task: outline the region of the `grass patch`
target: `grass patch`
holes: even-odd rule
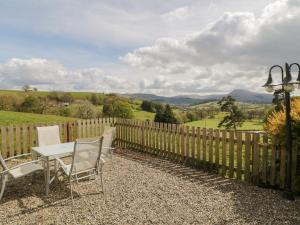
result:
[[[155,116],[155,113],[143,111],[135,110],[133,112],[133,119],[142,120],[144,121],[147,120],[153,121]]]
[[[30,113],[17,112],[5,111],[0,111],[0,125],[5,125],[3,126],[12,125],[26,124],[41,123],[46,123],[61,122],[77,120],[77,118],[66,117],[51,115],[38,114]]]
[[[211,128],[218,128],[218,125],[222,118],[224,118],[220,115],[218,115],[214,118],[210,119],[205,119],[191,122],[185,123],[185,125],[192,126],[202,127]],[[261,121],[257,120],[248,120],[250,121],[245,121],[242,126],[243,127],[239,127],[238,130],[261,130],[264,128],[262,127],[263,123]]]

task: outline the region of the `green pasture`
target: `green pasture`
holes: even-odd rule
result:
[[[133,113],[133,119],[142,120],[144,121],[147,120],[153,121],[155,116],[155,113],[147,112],[146,111],[134,110]]]
[[[76,118],[66,117],[51,115],[38,114],[28,113],[17,112],[5,111],[0,111],[0,125],[8,126],[9,125],[29,124],[38,123],[45,123],[62,122],[76,120]]]

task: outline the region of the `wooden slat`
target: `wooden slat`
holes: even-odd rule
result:
[[[196,146],[195,140],[196,141],[195,137],[196,135],[196,131],[194,126],[192,127],[192,131],[191,135],[192,133],[191,140],[191,151],[192,163],[194,166],[195,162],[195,158]]]
[[[282,147],[280,150],[280,171],[279,182],[280,188],[282,188],[283,189],[285,185],[286,167],[286,152],[285,148]]]
[[[190,159],[190,128],[191,127],[187,126],[186,127],[185,139],[186,137],[185,145],[186,143],[185,150],[185,159],[188,160]]]
[[[218,173],[219,169],[219,155],[220,157],[219,149],[220,137],[220,133],[218,129],[216,129],[215,132],[215,139],[216,137],[215,144],[215,167]]]
[[[237,179],[240,180],[242,179],[242,132],[237,132]]]
[[[210,128],[209,131],[209,167],[212,171],[213,165],[213,144],[214,132],[212,128]]]
[[[200,127],[197,127],[197,165],[199,166],[201,158],[201,131]]]
[[[224,130],[222,132],[222,175],[225,176],[226,176],[227,170],[227,143],[227,132],[228,131]]]
[[[22,154],[21,149],[21,129],[19,125],[17,125],[16,128],[16,137],[15,135],[16,139],[16,155],[18,155]]]
[[[181,135],[180,133],[181,139],[181,160],[184,160],[185,154],[185,128],[183,125],[181,128]]]
[[[206,148],[207,142],[206,144],[207,136],[206,128],[203,128],[202,131],[202,152],[203,156],[202,157],[203,163],[203,167],[205,168],[207,164],[206,159],[206,155],[207,153]]]
[[[299,183],[297,187],[297,173],[296,175],[297,167],[297,151],[298,147],[296,142],[294,142],[293,145],[291,160],[292,166],[291,164],[292,174],[292,189],[295,193],[296,192],[300,190],[299,187]]]
[[[245,162],[244,160],[245,164],[244,166],[245,174],[245,181],[250,182],[251,180],[251,170],[250,165],[251,149],[251,135],[248,131],[245,135]]]
[[[9,150],[9,156],[12,157],[15,155],[14,152],[14,141],[15,143],[14,136],[14,129],[13,125],[10,125],[8,130]]]
[[[273,144],[272,146],[271,155],[271,166],[270,179],[270,183],[273,187],[276,183],[276,148]]]
[[[7,158],[7,128],[5,127],[1,127],[1,148],[2,146],[1,152],[2,156],[4,159]]]
[[[259,175],[260,157],[260,149],[259,142],[260,138],[259,134],[255,133],[253,136],[253,143],[254,141],[253,150],[253,169],[252,167],[253,173],[252,181],[254,184],[258,184],[259,182]]]
[[[234,142],[234,137],[235,131],[231,130],[229,133],[229,177],[232,178],[234,177],[234,155],[235,157],[234,150],[235,147]]]
[[[29,149],[28,149],[30,153],[32,149],[32,148],[34,145],[34,127],[31,123],[29,126],[29,140],[28,145],[29,143]]]
[[[24,124],[23,126],[22,124],[22,153],[24,154],[28,152],[28,126]]]
[[[264,147],[263,147],[262,164],[262,182],[265,184],[267,184],[267,175],[268,159],[268,139],[267,135],[264,135],[263,137],[263,141]]]

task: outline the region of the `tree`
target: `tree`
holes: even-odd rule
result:
[[[93,92],[90,98],[90,102],[94,105],[99,105],[100,103],[100,98],[94,93]]]
[[[103,116],[110,117],[128,118],[132,118],[133,116],[133,112],[131,107],[129,103],[120,100],[116,100],[118,101],[115,101],[110,104],[105,104],[103,107]]]
[[[70,94],[72,93],[67,92],[65,93],[59,98],[60,100],[60,101],[68,103],[70,103],[74,102],[74,97]]]
[[[82,119],[88,119],[95,118],[96,116],[96,110],[95,110],[93,105],[88,101],[87,100],[85,101],[81,104],[79,106],[76,113],[76,117],[78,117]]]
[[[155,110],[153,102],[144,100],[141,105],[141,109],[144,111],[153,112],[155,112]]]
[[[43,113],[44,107],[42,99],[37,97],[33,96],[30,95],[25,98],[23,103],[20,106],[20,111],[24,112],[37,113]]]
[[[178,123],[178,121],[173,112],[170,106],[170,105],[167,104],[164,110],[161,110],[157,111],[155,117],[154,121],[157,122],[169,123],[176,124]]]
[[[226,96],[228,97],[223,97],[218,103],[222,112],[226,112],[228,113],[218,125],[218,127],[226,127],[224,128],[229,129],[233,128],[235,130],[238,128],[236,127],[241,127],[244,121],[245,121],[245,117],[241,110],[239,109],[235,103],[235,99],[230,96]]]
[[[23,86],[22,89],[23,91],[28,92],[30,90],[30,86],[27,84]]]

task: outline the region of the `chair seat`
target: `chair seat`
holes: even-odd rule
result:
[[[43,166],[39,164],[35,163],[31,163],[33,164],[27,164],[16,168],[11,170],[8,172],[12,177],[17,178],[25,176],[39,170],[44,170]]]

